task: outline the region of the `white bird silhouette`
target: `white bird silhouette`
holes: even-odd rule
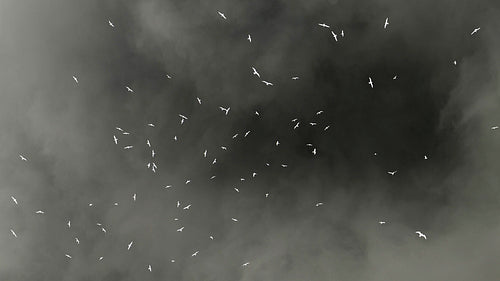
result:
[[[180,204],[180,201],[177,201],[177,206],[176,204],[177,208],[179,208]]]
[[[132,197],[134,202],[135,201],[136,201],[137,194],[135,192]]]
[[[114,135],[113,134],[113,139],[115,144],[119,143],[118,142],[118,140],[116,136]]]
[[[319,23],[318,25],[325,28],[330,28],[330,26],[324,23]]]
[[[471,35],[475,34],[476,33],[480,30],[480,27],[478,27],[474,29],[471,33]]]
[[[11,198],[16,205],[18,205],[18,202],[16,198],[12,196],[11,197]]]
[[[250,263],[251,262],[246,262],[240,266],[245,267],[249,265]]]
[[[132,240],[128,245],[127,248],[127,250],[130,250],[131,246],[132,248],[133,242]]]
[[[384,221],[379,221],[379,225],[380,223],[381,225],[387,223]]]
[[[79,83],[78,80],[78,78],[77,77],[73,75],[72,77],[77,84]]]
[[[223,14],[225,13],[223,13],[219,11],[218,10],[218,14],[225,20],[227,19],[225,15]]]
[[[207,154],[207,150],[205,150],[203,154],[203,155],[206,159]]]
[[[396,74],[393,78],[393,80],[396,80],[397,79],[397,75]]]
[[[281,164],[282,167],[285,168],[289,165],[286,164]]]
[[[335,41],[337,42],[338,41],[337,36],[334,32],[335,31],[331,31],[331,33],[333,36]]]
[[[19,155],[20,159],[23,161],[27,161],[27,158],[22,155]]]
[[[247,39],[250,43],[252,41],[251,36],[249,33]]]
[[[192,257],[196,256],[198,256],[196,255],[200,252],[198,251],[194,252],[191,256],[194,256]]]
[[[418,234],[419,239],[421,237],[425,239],[426,241],[427,238],[425,234],[420,231],[417,231],[414,233]]]
[[[75,238],[75,242],[79,245],[80,244],[80,240],[76,237]]]
[[[255,115],[260,116],[260,115],[258,111],[255,111]]]
[[[457,61],[455,59],[453,62],[454,65],[457,65]]]
[[[238,135],[238,133],[236,133],[236,134],[232,136],[232,139],[236,138]]]
[[[310,122],[309,124],[312,126],[316,126],[318,124],[315,122]]]
[[[251,74],[258,76],[260,79],[260,74],[258,72],[255,67],[252,66],[251,68],[253,71],[253,73]]]
[[[151,127],[155,127],[156,126],[152,123],[148,123],[147,125]]]
[[[214,240],[214,237],[213,236],[209,236],[210,239],[213,240]]]
[[[313,155],[316,155],[317,151],[315,147],[312,152]]]
[[[247,137],[250,132],[251,131],[247,131],[244,135],[244,137]]]
[[[275,146],[278,146],[280,143],[278,139],[275,143]]]
[[[184,226],[183,226],[175,231],[179,232],[182,232],[184,228]]]
[[[329,129],[331,127],[329,125],[325,127],[324,130],[325,131]]]
[[[492,125],[491,130],[496,130],[500,127],[496,126],[493,126]]]
[[[150,147],[151,147],[151,145],[149,139],[147,139],[146,142],[147,146]]]
[[[314,205],[317,207],[321,206],[325,203],[319,202]]]
[[[17,234],[15,233],[13,229],[10,229],[11,232],[14,237],[17,238]]]
[[[214,175],[210,177],[211,180],[217,177]]]
[[[106,229],[103,227],[101,227],[102,232],[107,233]]]
[[[341,30],[341,37],[344,37],[344,30]]]
[[[155,155],[155,151],[153,150],[151,151],[152,157],[153,159]]]
[[[68,228],[72,227],[71,226],[71,222],[69,219],[67,223]]]
[[[103,256],[101,256],[100,258],[99,256],[99,261],[103,260]]]
[[[187,184],[191,182],[191,180],[187,179],[189,180],[186,180],[185,184]]]
[[[223,146],[221,146],[221,149],[226,150],[227,150],[227,147]]]
[[[72,256],[68,254],[65,254],[66,257],[70,259],[72,258]]]
[[[148,265],[148,269],[151,273],[152,271],[152,266],[150,265]]]
[[[267,86],[273,86],[273,83],[263,80],[261,81]]]
[[[424,156],[424,160],[428,160],[428,158],[425,154]]]
[[[116,129],[122,132],[125,131],[123,129],[119,127],[115,127]]]
[[[301,122],[297,122],[293,128],[294,130],[298,128],[300,123]]]
[[[183,119],[187,119],[185,120],[189,119],[185,116],[181,114],[179,114],[177,115]]]
[[[220,110],[225,112],[225,116],[226,114],[227,116],[230,109],[230,107],[226,108],[219,106],[219,108]]]
[[[391,175],[395,175],[397,172],[397,170],[393,171],[388,171],[387,173]]]
[[[167,189],[172,187],[172,185],[167,185],[163,188]]]
[[[34,213],[38,214],[44,214],[44,211],[40,210],[39,210]]]
[[[239,193],[239,189],[235,187],[234,190]]]
[[[202,100],[198,97],[196,98],[199,104],[201,105],[202,104]]]
[[[269,193],[266,193],[265,196],[267,199],[269,197]]]
[[[109,20],[108,21],[109,26],[113,27],[114,28],[115,27],[113,23]]]
[[[189,204],[182,209],[186,210],[190,209],[191,205],[192,204]]]
[[[319,110],[321,111],[316,112],[316,115],[319,115],[323,113],[323,110]]]
[[[170,76],[172,75],[167,74],[166,73],[166,77],[169,79],[173,78]]]
[[[234,222],[238,222],[239,221],[235,218],[231,218]]]
[[[135,92],[128,86],[126,86],[126,90],[129,92]]]
[[[298,76],[294,76],[290,79],[295,80],[299,80],[300,78]]]
[[[371,87],[372,89],[374,86],[374,84],[371,77],[369,77],[369,82],[368,83]]]
[[[126,149],[130,149],[134,147],[131,145],[128,146],[126,146],[124,147],[125,151]]]
[[[252,173],[252,177],[254,177],[258,174],[255,172],[254,172]]]
[[[214,158],[213,162],[212,160],[212,164],[215,164],[217,160],[217,158]]]
[[[386,28],[389,24],[389,18],[386,18],[385,21],[384,25],[384,29],[386,29]]]

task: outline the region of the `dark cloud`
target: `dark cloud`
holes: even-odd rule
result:
[[[230,1],[28,1],[1,1],[0,6],[0,125],[1,131],[0,246],[1,250],[0,277],[6,280],[478,280],[493,280],[500,274],[493,261],[498,260],[498,133],[490,127],[498,125],[499,6],[493,1]],[[157,174],[146,168],[151,158],[145,139],[149,139],[156,153]],[[272,86],[266,86],[250,71],[253,65]],[[329,30],[318,26],[321,21],[330,25],[340,39],[336,43]],[[426,241],[416,238],[416,229],[428,234]],[[305,143],[312,143],[319,153],[315,157]],[[368,76],[374,78],[375,88],[368,87]],[[291,119],[298,118],[300,125],[295,131]],[[227,117],[218,107],[231,107]],[[189,117],[182,126],[178,113]],[[18,154],[26,155],[29,161],[20,161]],[[223,20],[216,11],[224,12],[228,20]],[[117,126],[131,133],[122,136]],[[119,138],[119,145],[113,144],[113,134]],[[20,204],[15,206],[10,197],[15,196]],[[130,241],[135,241],[130,251],[125,248]],[[387,16],[391,25],[382,29]],[[472,29],[480,26],[479,32],[471,36]],[[386,173],[397,169],[393,177]]]

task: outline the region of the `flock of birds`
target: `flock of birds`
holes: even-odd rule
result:
[[[145,140],[146,145],[150,151],[150,158],[146,165],[153,173],[157,173],[158,167],[155,161],[156,153],[149,139]],[[256,76],[267,86],[274,86],[273,82],[267,81],[262,78],[255,66],[250,66],[251,74]],[[330,30],[334,40],[338,43],[339,37],[329,25],[325,23],[317,23],[320,27]],[[225,116],[229,115],[231,107],[219,106],[218,108]],[[312,155],[316,155],[320,152],[313,144],[309,143],[305,146],[310,147]],[[294,131],[300,126],[301,122],[296,118],[292,120],[292,127]],[[177,200],[176,207],[185,210],[190,210],[191,204],[181,206],[181,202]],[[417,238],[427,239],[427,235],[420,230],[415,230]],[[182,114],[178,114],[180,125],[184,124],[189,118]],[[131,134],[120,127],[116,127],[116,131],[123,136]],[[121,142],[116,133],[113,136],[113,143],[118,146]],[[370,88],[375,88],[373,77],[368,77],[368,84]],[[127,245],[124,245],[129,252],[134,245],[134,241],[130,241]],[[218,15],[224,20],[228,20],[226,16],[223,12],[217,11]],[[103,233],[107,232],[106,228],[100,223],[96,223]],[[387,29],[389,25],[389,18],[386,18],[382,28]],[[13,228],[9,230],[14,238],[18,238],[18,235]],[[124,150],[134,149],[134,146],[128,144],[123,146]],[[130,93],[134,93],[134,90],[129,86],[125,86],[125,90]],[[395,176],[398,170],[386,171],[391,176]],[[20,205],[16,197],[10,196],[15,205]],[[175,231],[182,233],[186,226],[180,226]],[[77,76],[73,75],[72,78],[76,84],[80,83]],[[195,250],[190,256],[196,257],[201,251]],[[27,157],[23,155],[18,155],[22,161],[28,161]],[[240,265],[245,268],[250,265],[249,260]],[[108,19],[108,23],[111,28],[116,28],[114,23]],[[313,206],[318,207],[324,206],[324,202],[318,202]],[[138,198],[135,192],[131,197],[134,203]],[[481,29],[479,27],[474,29],[471,33],[472,36]],[[208,158],[208,151],[204,150],[202,154],[204,158]],[[147,264],[146,269],[151,272],[153,270],[151,264]],[[46,213],[42,210],[36,210],[35,213],[41,215]],[[201,98],[197,97],[196,101],[199,105],[203,104]],[[323,127],[323,131],[327,131],[331,125],[327,124]],[[242,135],[245,138],[252,132],[248,130]],[[340,30],[339,34],[341,38],[345,36],[344,30]],[[80,245],[80,239],[77,237],[74,238],[76,244]],[[314,126],[319,125],[315,122],[309,122],[309,126]],[[211,161],[212,165],[217,164],[217,157]],[[252,37],[248,33],[247,40],[252,43]],[[251,172],[252,178],[257,177],[257,172]],[[298,80],[300,76],[292,76],[291,80]],[[69,219],[66,226],[71,229],[71,222]],[[148,123],[147,126],[153,128],[156,126],[152,123]],[[231,217],[232,222],[239,222],[237,218]],[[69,259],[73,257],[68,253],[63,254]],[[280,141],[276,140],[274,146],[280,146]],[[287,168],[288,164],[282,163],[281,168]],[[379,221],[380,226],[386,224],[386,221]],[[321,110],[316,112],[316,115],[320,115],[324,112]],[[240,191],[238,187],[234,187],[235,192],[239,193]],[[211,233],[208,237],[214,241],[214,236]],[[189,184],[192,180],[186,179],[184,183]],[[239,134],[233,134],[232,139],[237,138]],[[98,261],[103,260],[104,256],[99,256]],[[492,130],[498,129],[498,126],[492,126]],[[227,150],[227,146],[221,146],[221,149]],[[167,79],[172,79],[171,75],[167,74]],[[165,185],[166,190],[173,185]],[[265,198],[269,197],[270,193],[265,193]],[[255,115],[260,116],[259,112],[255,110]],[[429,159],[427,155],[423,155],[425,160]],[[213,175],[209,179],[212,180],[217,176]],[[174,141],[178,141],[177,136],[174,136]],[[397,75],[392,78],[397,80]],[[271,166],[267,162],[265,166]],[[92,202],[88,206],[93,207]],[[169,260],[173,263],[175,259]],[[241,177],[241,181],[246,180]],[[374,156],[378,155],[375,151]],[[456,64],[456,60],[452,63]],[[179,219],[175,218],[176,222]],[[113,204],[118,205],[118,203]]]

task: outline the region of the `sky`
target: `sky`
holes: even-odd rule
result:
[[[496,1],[293,0],[135,1],[0,0],[0,280],[244,280],[494,280],[500,273],[496,262],[500,257],[500,197],[499,188],[500,116],[499,73],[500,57],[500,4]]]

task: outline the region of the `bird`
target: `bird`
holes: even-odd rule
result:
[[[72,256],[68,254],[65,254],[66,257],[70,259],[72,258]]]
[[[255,172],[254,172],[252,173],[252,177],[254,177],[258,174]]]
[[[191,205],[192,204],[189,204],[187,205],[182,209],[186,210],[190,209]]]
[[[426,241],[427,238],[425,234],[420,231],[417,231],[414,233],[418,234],[419,239],[421,237],[425,239]]]
[[[246,262],[240,266],[244,267],[247,266],[251,263],[249,262]]]
[[[255,111],[255,115],[260,116],[260,115],[258,111]]]
[[[151,151],[152,157],[153,159],[155,155],[155,151],[153,150]]]
[[[18,202],[16,198],[12,196],[11,197],[11,198],[16,205],[18,205]]]
[[[170,76],[172,75],[167,74],[166,73],[166,77],[169,79],[173,78]]]
[[[393,171],[388,171],[387,173],[391,175],[395,175],[397,172],[397,170]]]
[[[203,155],[206,159],[207,154],[207,150],[205,150],[203,154]]]
[[[371,87],[372,89],[374,86],[374,85],[371,77],[369,77],[369,82],[368,83]]]
[[[68,228],[72,227],[71,226],[71,222],[69,219],[67,223]]]
[[[299,80],[300,78],[298,76],[294,76],[290,79],[295,80]]]
[[[109,26],[113,27],[114,28],[115,27],[113,23],[109,20],[108,21]]]
[[[174,263],[175,261],[175,259],[171,259],[171,263]]]
[[[318,124],[315,122],[310,122],[309,124],[312,126],[316,126]]]
[[[192,257],[196,256],[198,256],[196,255],[200,252],[199,251],[195,251],[191,256],[194,256]]]
[[[200,105],[202,104],[202,100],[198,97],[196,97],[197,100]]]
[[[239,193],[239,189],[235,187],[234,190]]]
[[[217,176],[214,175],[210,177],[211,180],[215,178]]]
[[[150,147],[151,147],[151,145],[149,139],[147,139],[146,142],[147,146]]]
[[[316,115],[319,115],[323,113],[323,110],[319,110],[321,111],[316,112]]]
[[[331,31],[331,33],[333,36],[336,42],[338,41],[337,36],[334,32],[335,31]]]
[[[101,227],[102,232],[107,233],[106,229],[103,227]]]
[[[475,34],[476,33],[480,30],[480,27],[478,27],[474,29],[471,33],[471,35]]]
[[[236,133],[236,134],[232,136],[232,139],[236,138],[238,135],[238,133]]]
[[[253,73],[251,74],[258,76],[260,79],[260,74],[258,72],[255,67],[252,66],[251,68],[253,71]]]
[[[44,214],[44,211],[40,210],[39,210],[34,213],[38,214]]]
[[[226,114],[227,116],[230,109],[230,107],[226,108],[219,106],[219,109],[222,109],[220,110],[225,112],[225,116]]]
[[[103,260],[103,256],[101,256],[100,258],[99,256],[99,261]]]
[[[155,127],[156,126],[152,123],[148,123],[147,125],[151,127]]]
[[[22,155],[19,155],[20,159],[23,161],[27,161],[27,158]]]
[[[116,136],[114,135],[113,134],[114,143],[117,144],[118,142],[118,140]]]
[[[173,186],[171,185],[167,185],[163,188],[167,189]]]
[[[225,20],[227,19],[225,15],[223,15],[225,14],[219,11],[217,11],[220,16]]]
[[[131,145],[128,146],[126,146],[124,147],[125,151],[126,149],[130,149],[134,147]]]
[[[317,152],[315,147],[312,152],[313,155],[316,155]]]
[[[76,237],[75,238],[75,242],[79,245],[80,244],[80,240]]]
[[[293,129],[295,130],[296,129],[299,127],[300,122],[297,122]]]
[[[137,194],[135,192],[132,197],[134,202],[135,201],[136,201]]]
[[[384,221],[379,221],[378,223],[381,225],[387,223]]]
[[[453,62],[454,65],[457,65],[457,61],[455,59]]]
[[[319,23],[318,25],[325,28],[330,28],[330,26],[324,23]]]
[[[14,237],[17,238],[17,235],[13,229],[10,229],[11,232]]]
[[[261,81],[267,86],[273,86],[273,83],[263,80]]]
[[[278,139],[275,143],[275,146],[278,146],[280,143]]]
[[[424,160],[428,160],[428,158],[425,154],[424,156]]]
[[[384,25],[384,29],[386,29],[386,28],[389,24],[389,18],[386,18],[385,21]]]
[[[175,231],[179,232],[182,232],[184,228],[184,226],[183,226]]]
[[[251,36],[249,33],[247,39],[250,43],[252,41]]]
[[[132,240],[128,245],[127,248],[127,250],[130,250],[131,246],[132,248],[133,242]]]
[[[125,87],[128,92],[135,92],[128,86]]]
[[[269,197],[269,193],[266,193],[265,196],[267,199]]]
[[[77,77],[73,75],[72,77],[77,84],[79,83],[78,80],[78,78]]]
[[[314,205],[317,207],[321,206],[325,203],[319,202]]]
[[[180,201],[177,201],[177,205],[176,203],[177,209],[180,205]]]
[[[286,164],[281,164],[282,167],[285,168],[289,165]]]
[[[221,146],[221,149],[226,150],[227,150],[227,147],[223,146]]]
[[[116,129],[122,132],[125,131],[123,129],[119,127],[115,127]]]
[[[121,133],[124,135],[129,135],[130,133],[129,132],[125,132],[125,131]]]
[[[187,119],[186,120],[188,119],[185,115],[179,114],[177,115],[183,119]]]
[[[212,240],[214,240],[214,237],[211,235],[208,237]]]
[[[148,269],[151,273],[152,272],[152,268],[151,265],[148,265]]]
[[[496,126],[493,126],[492,125],[491,130],[496,130],[500,127]]]
[[[247,131],[244,135],[244,137],[247,137],[250,132],[251,131]]]
[[[344,30],[341,30],[341,37],[344,37]]]
[[[213,159],[212,164],[215,164],[217,160],[215,157],[214,160]]]
[[[237,222],[239,221],[235,218],[231,218],[231,220],[235,221],[233,222]]]
[[[187,179],[189,180],[186,180],[185,184],[187,184],[191,182],[191,180]]]
[[[330,126],[328,124],[324,129],[324,131],[328,130]]]
[[[397,75],[396,74],[393,78],[393,80],[396,80],[397,79]]]

